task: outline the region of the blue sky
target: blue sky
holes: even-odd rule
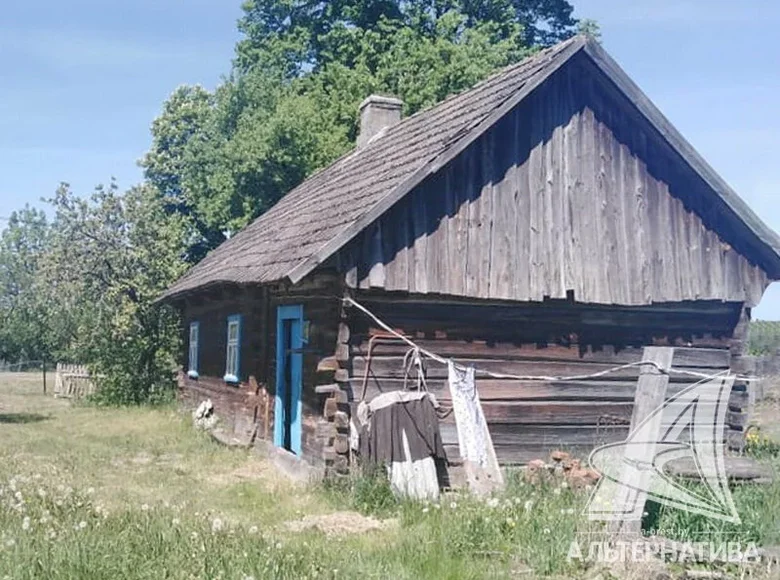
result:
[[[52,194],[60,180],[69,182],[77,192],[86,193],[96,184],[116,176],[121,188],[137,183],[142,175],[135,164],[150,144],[149,127],[165,98],[181,83],[199,83],[212,89],[227,70],[238,35],[235,24],[240,14],[239,0],[138,0],[116,3],[99,0],[5,2],[0,27],[0,216]],[[719,173],[736,189],[770,226],[780,231],[780,65],[780,46],[772,40],[780,27],[780,3],[773,0],[573,0],[577,16],[593,18],[600,23],[605,47]],[[754,316],[780,320],[780,283],[770,288]]]

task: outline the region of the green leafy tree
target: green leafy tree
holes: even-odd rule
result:
[[[233,74],[212,95],[196,87],[182,87],[167,101],[152,128],[153,144],[143,163],[147,177],[171,203],[171,208],[191,220],[187,258],[193,262],[265,211],[310,174],[350,150],[357,134],[357,107],[371,93],[391,94],[403,98],[407,116],[475,84],[497,69],[525,57],[535,46],[553,43],[575,32],[576,22],[571,17],[571,5],[564,0],[492,0],[476,2],[465,0],[339,0],[332,2],[277,0],[266,2],[248,0],[238,27],[244,36],[237,46]]]
[[[99,401],[120,404],[139,403],[164,397],[171,394],[175,353],[178,348],[178,322],[175,313],[154,301],[165,288],[182,273],[182,245],[185,235],[184,218],[167,214],[164,199],[152,186],[140,186],[121,194],[113,183],[108,187],[98,187],[89,199],[78,197],[64,184],[50,201],[54,209],[56,226],[47,256],[46,273],[58,290],[61,311],[68,309],[75,314],[73,318],[76,329],[71,349],[100,376]]]
[[[52,230],[44,212],[27,206],[11,215],[7,226],[0,237],[0,359],[8,361],[52,361],[66,351],[70,333],[67,327],[59,317],[51,296],[49,281],[41,273],[41,266],[50,245]]]

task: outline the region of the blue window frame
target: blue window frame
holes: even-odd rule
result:
[[[198,378],[199,358],[199,322],[191,322],[189,326],[189,344],[188,367],[188,376],[192,378]]]
[[[240,354],[241,332],[241,315],[230,315],[227,320],[226,368],[224,378],[225,382],[238,383],[240,380]]]

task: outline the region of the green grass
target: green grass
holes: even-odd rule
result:
[[[487,502],[456,494],[444,496],[438,506],[396,501],[381,478],[357,478],[330,485],[310,486],[294,485],[277,474],[259,455],[224,448],[190,426],[189,417],[172,408],[101,409],[74,405],[42,396],[38,376],[0,374],[0,578],[98,579],[163,578],[341,578],[448,579],[534,577],[581,577],[584,571],[566,560],[568,549],[583,520],[581,514],[589,496],[554,482],[531,486],[513,473],[504,494]],[[292,532],[284,524],[309,515],[324,514],[353,510],[394,522],[380,530],[340,536],[327,535],[315,530]],[[775,496],[750,496],[737,493],[738,503],[763,516],[747,523],[761,539],[775,538],[765,512],[779,505]]]

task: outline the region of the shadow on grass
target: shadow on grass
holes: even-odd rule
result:
[[[33,413],[0,413],[0,424],[21,424],[36,423],[50,419],[49,416]]]

